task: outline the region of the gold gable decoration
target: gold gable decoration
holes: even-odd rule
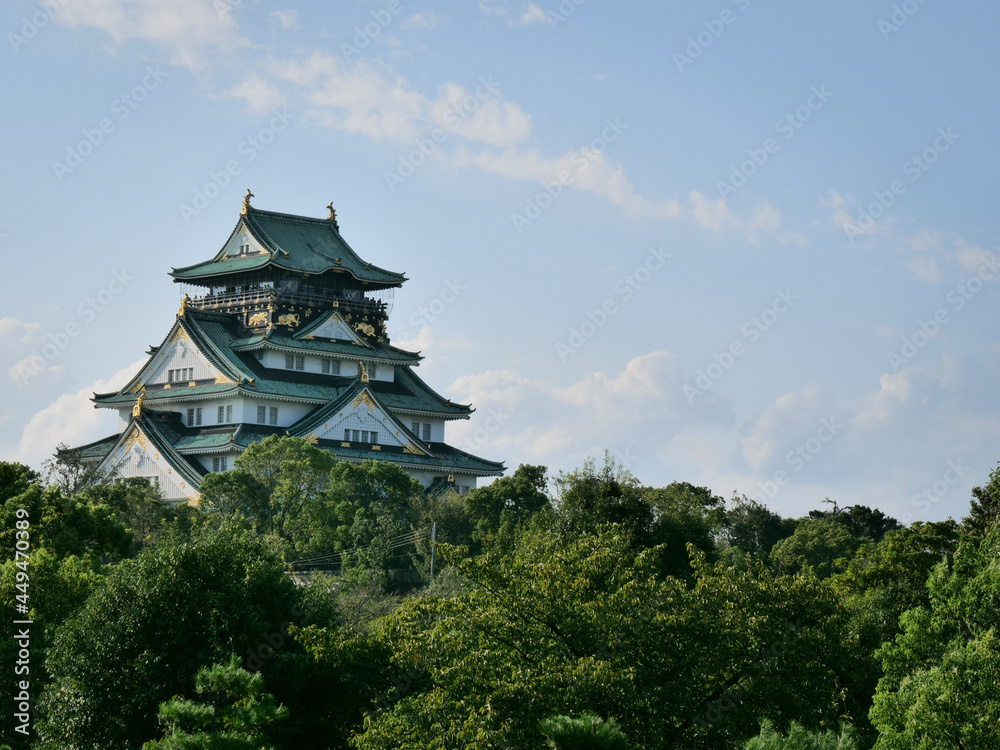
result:
[[[377,408],[376,403],[367,390],[365,390],[354,399],[351,404],[352,411],[356,409],[362,404],[366,405],[374,412]]]

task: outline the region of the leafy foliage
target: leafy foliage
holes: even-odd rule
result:
[[[914,608],[902,615],[900,636],[877,651],[885,674],[880,681],[870,716],[880,733],[875,747],[879,750],[901,750],[958,747],[967,750],[983,750],[1000,746],[1000,704],[996,699],[996,687],[1000,682],[1000,530],[994,526],[980,544],[973,538],[962,541],[952,560],[939,563],[928,580],[931,605]]]
[[[850,727],[842,727],[838,733],[832,730],[810,732],[797,722],[791,722],[787,736],[782,736],[775,728],[772,721],[767,720],[762,723],[760,735],[748,741],[744,746],[744,750],[857,750],[858,746]]]
[[[172,695],[191,691],[199,667],[257,647],[266,635],[281,631],[282,623],[295,619],[299,595],[263,543],[224,528],[217,531],[202,528],[188,540],[176,533],[143,550],[136,558],[121,562],[58,631],[46,665],[53,679],[38,704],[42,714],[38,727],[41,748],[100,747],[110,750],[136,746],[156,733],[156,707]]]
[[[259,674],[251,674],[242,668],[240,658],[233,653],[227,663],[221,663],[199,669],[195,682],[195,691],[202,702],[177,697],[160,705],[158,716],[160,723],[167,726],[167,734],[162,740],[146,742],[143,746],[143,750],[274,750],[274,746],[266,741],[265,730],[273,724],[288,717],[288,709],[276,704],[273,696],[265,691],[263,677]]]
[[[606,721],[596,714],[585,713],[578,717],[558,716],[543,720],[540,727],[547,740],[547,745],[554,750],[628,750],[627,739],[613,718]]]

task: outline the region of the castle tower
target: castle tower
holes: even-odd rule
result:
[[[273,434],[300,436],[348,461],[387,460],[400,466],[432,492],[450,486],[462,492],[475,486],[478,477],[502,475],[504,464],[476,457],[444,442],[447,422],[471,417],[471,406],[452,403],[432,390],[413,372],[421,355],[391,346],[386,327],[393,291],[406,280],[404,275],[383,269],[361,259],[342,238],[332,205],[327,220],[257,210],[251,206],[249,191],[239,221],[220,251],[208,261],[171,271],[172,278],[189,290],[163,343],[148,350],[149,360],[126,386],[116,393],[94,394],[95,406],[119,411],[119,433],[75,450],[76,454],[124,477],[141,476],[160,486],[167,500],[197,503],[200,480],[209,472],[227,471],[247,446]]]

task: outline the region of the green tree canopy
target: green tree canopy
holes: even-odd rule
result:
[[[176,697],[160,705],[158,716],[160,723],[166,726],[166,735],[162,740],[146,742],[142,750],[274,750],[274,745],[267,741],[267,729],[277,722],[288,718],[288,709],[276,703],[274,697],[264,689],[264,679],[259,673],[253,674],[243,669],[240,658],[233,653],[228,662],[200,668],[195,681],[195,691],[200,701]]]
[[[46,665],[53,679],[38,703],[41,716],[38,728],[41,748],[96,747],[113,750],[135,747],[156,734],[156,713],[158,705],[176,694],[191,693],[198,667],[228,658],[229,653],[256,650],[268,635],[282,632],[283,623],[295,620],[301,595],[263,542],[228,529],[214,530],[204,527],[187,538],[176,532],[142,551],[136,558],[120,562],[80,609],[59,628]]]
[[[952,560],[939,563],[927,581],[931,604],[911,609],[901,617],[901,633],[877,652],[885,672],[878,685],[871,714],[872,722],[879,731],[876,750],[902,750],[956,747],[965,750],[987,750],[1000,747],[1000,701],[996,700],[1000,678],[1000,528],[993,528],[983,540],[963,539]]]
[[[861,545],[863,540],[852,533],[846,525],[829,518],[807,518],[800,522],[791,536],[776,543],[770,553],[771,562],[782,572],[794,573],[807,568],[813,570],[821,579],[829,577],[846,565],[849,560]]]

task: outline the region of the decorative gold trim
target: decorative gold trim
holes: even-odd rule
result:
[[[404,453],[414,455],[424,455],[424,452],[412,443],[408,443],[404,446],[403,451]]]
[[[246,215],[251,207],[250,202],[251,198],[255,197],[248,187],[247,193],[243,200],[243,206],[241,211],[241,215]]]
[[[352,411],[358,408],[362,404],[367,405],[374,412],[378,407],[366,389],[354,399],[351,405]]]
[[[351,448],[351,443],[347,442],[341,442],[339,447],[346,448]]]
[[[180,308],[178,313],[178,317],[184,317],[186,310],[187,306],[190,302],[190,298],[188,294],[185,294],[181,302]]]
[[[381,451],[381,446],[379,445],[372,445],[372,450],[375,451]]]

